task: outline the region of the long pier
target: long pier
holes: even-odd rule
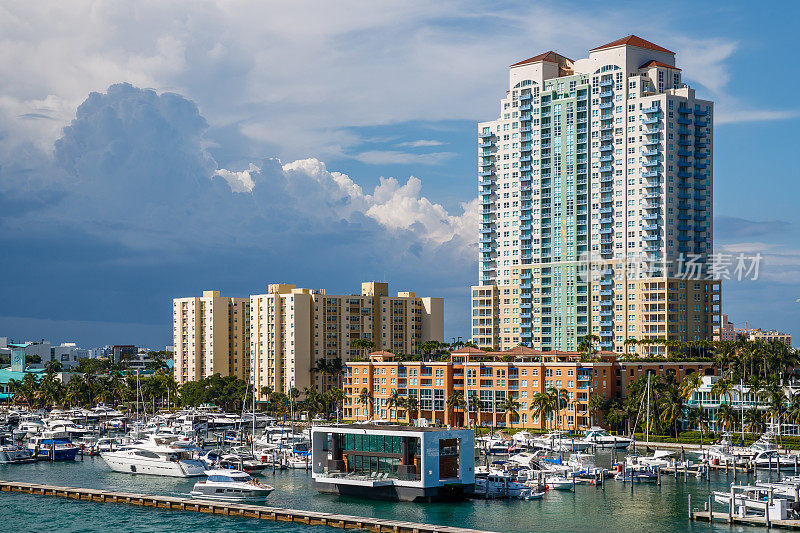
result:
[[[491,532],[455,527],[364,517],[282,508],[186,498],[152,495],[84,488],[66,487],[0,480],[0,492],[19,492],[37,495],[62,497],[76,500],[109,503],[117,503],[172,510],[287,522],[334,527],[342,529],[360,529],[377,533],[493,533]]]

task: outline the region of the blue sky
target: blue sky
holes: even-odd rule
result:
[[[723,284],[723,308],[738,325],[776,327],[800,335],[800,215],[796,206],[800,185],[795,157],[800,106],[795,96],[798,4],[780,1],[760,10],[748,2],[500,2],[392,2],[286,3],[145,2],[129,5],[77,1],[66,5],[20,3],[0,8],[0,242],[4,252],[0,267],[5,297],[0,304],[0,335],[23,339],[74,340],[88,347],[107,343],[170,344],[170,299],[215,287],[232,296],[248,295],[277,280],[344,293],[358,291],[362,280],[389,279],[392,289],[446,297],[446,336],[468,335],[468,286],[475,281],[475,122],[493,118],[505,87],[507,65],[551,48],[572,58],[584,57],[589,48],[634,33],[675,51],[686,81],[716,103],[715,154],[715,229],[717,249],[730,253],[759,251],[764,257],[759,280]]]

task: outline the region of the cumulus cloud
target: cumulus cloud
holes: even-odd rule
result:
[[[352,176],[329,169],[316,157],[285,162],[269,157],[222,169],[209,153],[208,123],[193,102],[177,94],[117,84],[88,96],[50,150],[30,159],[27,171],[17,170],[10,180],[9,165],[0,165],[0,246],[16,251],[0,264],[0,277],[10,281],[0,317],[42,317],[41,297],[60,303],[48,308],[49,319],[152,323],[155,316],[168,325],[168,300],[215,286],[229,293],[248,294],[275,280],[349,293],[364,279],[390,279],[399,291],[405,288],[429,295],[457,294],[473,281],[476,252],[474,246],[478,217],[476,201],[466,202],[453,213],[424,195],[420,178],[381,178],[379,184],[366,192]],[[53,172],[59,175],[48,191],[35,182],[33,177]]]
[[[255,165],[251,163],[248,169],[243,171],[234,172],[224,169],[218,169],[214,175],[224,178],[229,185],[230,185],[232,192],[251,192],[255,184],[251,176],[251,173],[260,172],[261,169]]]

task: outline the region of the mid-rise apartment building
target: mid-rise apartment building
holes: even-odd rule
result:
[[[202,297],[178,298],[173,300],[174,373],[179,384],[199,380],[217,373],[254,381],[258,392],[265,386],[277,391],[287,392],[293,388],[302,390],[308,387],[323,392],[340,384],[341,375],[313,371],[319,360],[332,361],[338,359],[344,362],[353,357],[364,357],[369,350],[359,346],[358,340],[369,341],[373,349],[392,350],[397,353],[416,353],[418,344],[431,340],[444,341],[444,299],[434,297],[417,297],[414,292],[398,292],[396,296],[389,296],[387,282],[362,283],[362,294],[330,295],[324,290],[315,290],[279,283],[268,285],[267,292],[244,298],[223,297],[219,291],[204,291]]]
[[[174,377],[179,385],[191,381],[197,381],[217,373],[226,376],[233,375],[241,379],[249,380],[250,366],[249,298],[231,298],[221,296],[220,291],[203,291],[203,297],[177,298],[173,300]]]
[[[270,284],[266,293],[250,296],[250,348],[257,391],[265,386],[281,391],[311,387],[321,392],[340,385],[341,377],[313,371],[318,360],[340,360],[344,362],[368,353],[355,342],[360,339],[370,341],[374,349],[386,349],[401,353],[415,353],[419,343],[431,340],[443,341],[444,335],[444,302],[442,298],[418,297],[412,292],[398,292],[395,297],[388,294],[388,283],[370,282],[362,284],[361,294],[345,295],[329,295],[325,291],[300,288],[290,284]]]
[[[602,348],[617,353],[636,350],[663,354],[665,345],[626,346],[627,339],[658,338],[683,341],[711,339],[720,303],[720,282],[709,278],[706,262],[712,251],[712,146],[713,102],[697,97],[694,90],[684,83],[673,52],[633,35],[590,50],[589,57],[574,61],[551,50],[510,66],[508,90],[500,102],[498,119],[478,125],[478,167],[481,214],[479,234],[479,284],[471,288],[473,341],[484,348],[505,349],[521,345],[543,350],[575,350],[583,337],[589,333],[600,337]]]
[[[650,373],[657,376],[672,372],[677,380],[683,380],[688,373],[696,372],[712,376],[716,371],[711,361],[620,361],[614,352],[601,352],[587,361],[584,353],[555,351],[544,352],[524,347],[518,347],[502,352],[485,352],[472,348],[453,351],[448,361],[402,361],[389,352],[372,353],[368,361],[352,361],[347,364],[344,386],[345,394],[344,417],[351,420],[380,419],[405,422],[424,417],[431,423],[463,425],[468,415],[471,424],[548,429],[558,426],[567,429],[585,429],[597,422],[589,410],[589,399],[593,394],[605,399],[626,396],[628,384]],[[559,414],[549,421],[540,420],[533,401],[536,394],[554,389],[566,390],[570,401]],[[455,391],[474,402],[468,409],[449,409],[446,401]],[[402,399],[416,397],[418,409],[412,412],[388,401],[396,391]],[[507,397],[519,402],[518,414],[514,416],[504,411],[502,406]],[[363,404],[361,392],[366,387],[372,398]]]

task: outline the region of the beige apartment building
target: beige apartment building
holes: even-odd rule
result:
[[[375,350],[392,350],[398,353],[414,353],[418,344],[430,340],[442,341],[444,337],[444,298],[418,297],[412,292],[398,292],[396,296],[389,296],[388,283],[369,282],[362,284],[361,294],[345,295],[329,295],[323,290],[299,288],[292,284],[270,284],[266,293],[250,296],[250,349],[257,391],[266,385],[272,389],[286,392],[293,388],[301,390],[307,387],[323,392],[339,385],[341,377],[313,371],[318,359],[329,360],[340,359],[344,362],[367,353],[354,342],[360,339],[371,341]]]
[[[222,297],[219,291],[204,291],[202,297],[176,298],[173,302],[173,322],[176,381],[180,384],[201,379],[218,373],[224,376],[232,375],[250,381],[252,373],[257,391],[266,386],[278,391],[311,388],[323,392],[340,384],[341,376],[315,372],[316,361],[322,359],[348,361],[352,358],[364,357],[370,350],[358,347],[357,339],[371,341],[373,350],[391,350],[396,353],[416,353],[418,344],[431,340],[444,341],[444,298],[417,297],[414,292],[398,292],[396,296],[389,295],[387,282],[363,282],[360,295],[328,295],[325,290],[298,288],[293,284],[269,284],[266,293],[243,298]]]
[[[174,375],[178,384],[199,380],[217,373],[224,376],[233,375],[243,379],[249,379],[250,360],[249,355],[249,315],[250,299],[222,297],[220,291],[203,291],[203,297],[177,298],[173,300],[173,313]]]

